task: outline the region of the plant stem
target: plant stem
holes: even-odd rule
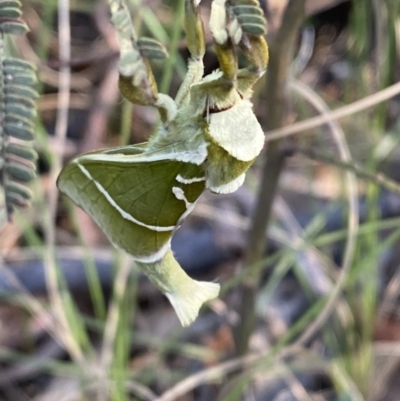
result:
[[[304,18],[304,6],[305,0],[290,0],[285,11],[280,28],[270,44],[270,60],[268,71],[266,87],[267,99],[267,131],[283,126],[288,102],[287,97],[287,87],[295,42],[299,28]],[[273,201],[277,188],[280,176],[284,163],[284,155],[281,151],[281,139],[269,144],[266,154],[261,184],[249,234],[249,239],[244,264],[247,269],[261,259],[267,246],[265,233],[270,219]],[[242,320],[235,330],[236,353],[240,356],[247,352],[250,336],[255,326],[255,299],[259,281],[260,273],[249,275],[244,279],[241,290],[242,294],[242,299],[239,312]]]

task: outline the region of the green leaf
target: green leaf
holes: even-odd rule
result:
[[[15,206],[19,208],[25,208],[29,206],[29,200],[17,193],[13,192],[6,192],[6,202],[9,207],[12,206],[10,205]]]
[[[6,193],[14,193],[23,198],[26,200],[30,200],[32,197],[32,192],[30,189],[23,185],[13,181],[11,181],[6,184]]]
[[[0,13],[3,8],[20,8],[22,7],[22,3],[18,0],[2,0],[0,3]]]
[[[27,146],[13,143],[8,143],[6,146],[6,151],[8,154],[12,154],[14,155],[33,162],[37,160],[38,156],[36,151],[33,149]]]
[[[15,7],[1,7],[0,10],[0,18],[17,18],[21,17],[22,13],[20,9]]]
[[[4,33],[19,35],[25,34],[30,31],[29,30],[28,26],[24,22],[19,20],[15,20],[5,21],[0,19],[0,31]]]
[[[168,53],[165,47],[161,43],[151,38],[143,37],[138,40],[138,44],[140,51],[141,55],[146,58],[152,60],[162,60],[168,57]]]
[[[12,103],[7,102],[4,107],[6,114],[8,113],[12,113],[21,117],[23,117],[31,120],[35,118],[37,114],[35,109],[31,107],[26,107],[25,105],[12,102]]]
[[[36,69],[35,65],[27,61],[9,56],[7,41],[0,39],[2,50],[2,57],[0,61],[2,72],[2,102],[1,106],[2,112],[2,131],[0,135],[0,141],[2,150],[0,159],[1,169],[3,173],[2,185],[4,190],[5,200],[4,209],[10,222],[15,207],[27,207],[32,196],[31,190],[16,181],[28,182],[35,178],[35,172],[36,168],[34,162],[37,158],[37,153],[27,146],[10,141],[11,137],[21,140],[32,140],[34,136],[35,100],[38,96],[37,92],[32,86],[37,84]],[[21,8],[22,4],[19,0],[0,0],[0,34],[25,34],[30,30],[25,22],[20,18],[22,14]]]
[[[6,86],[10,83],[14,85],[21,85],[32,86],[36,84],[37,83],[37,79],[36,74],[33,73],[29,71],[22,71],[16,70],[11,73],[5,76]]]
[[[7,122],[4,126],[4,132],[8,135],[13,137],[16,138],[27,141],[33,140],[34,136],[34,127],[31,125],[24,124],[18,121],[14,121],[16,122]]]
[[[39,97],[38,93],[35,89],[28,86],[21,85],[17,85],[9,82],[5,87],[5,91],[6,95],[13,95],[31,99],[36,99]]]
[[[257,35],[258,36],[263,35],[266,33],[266,29],[264,25],[262,25],[251,23],[247,23],[248,22],[241,24],[241,25],[243,32],[253,35]]]
[[[33,180],[36,176],[35,172],[34,167],[29,166],[29,167],[20,163],[13,161],[11,161],[6,164],[5,168],[7,173],[11,176],[17,180],[24,182],[28,182]]]
[[[13,57],[6,57],[3,62],[4,68],[4,72],[7,74],[11,74],[15,72],[16,70],[30,72],[28,71],[35,72],[36,70],[36,66],[32,63],[22,59]]]
[[[265,20],[263,16],[262,15],[242,14],[237,17],[242,28],[244,32],[255,35],[261,35],[265,34]]]
[[[7,94],[5,97],[5,103],[10,104],[15,104],[28,107],[34,109],[36,105],[34,99],[13,94]]]
[[[248,14],[254,15],[258,15],[263,16],[263,12],[261,8],[257,6],[241,5],[237,5],[239,6],[235,6],[232,8],[234,13],[237,15]]]
[[[26,118],[14,113],[9,113],[5,115],[6,126],[8,122],[9,123],[13,123],[19,125],[17,126],[25,127],[34,128],[34,122],[27,118]]]

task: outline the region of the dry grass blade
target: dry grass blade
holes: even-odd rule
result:
[[[120,314],[120,303],[125,293],[126,287],[131,269],[130,259],[125,254],[114,282],[113,299],[108,309],[108,313],[106,322],[103,342],[100,360],[101,368],[106,372],[108,371],[112,362],[115,339],[117,331]]]
[[[20,295],[18,297],[16,302],[20,304],[34,316],[40,316],[43,318],[39,321],[45,321],[46,325],[45,329],[60,346],[64,346],[64,342],[61,334],[62,330],[58,323],[58,322],[34,296],[30,294],[28,290],[22,285],[15,275],[13,271],[7,268],[0,267],[6,274],[9,280],[11,285],[18,291]]]
[[[348,227],[348,235],[344,253],[342,269],[340,275],[334,288],[333,288],[324,308],[318,316],[308,327],[296,341],[296,344],[301,345],[310,340],[326,321],[334,309],[336,304],[339,299],[353,259],[355,248],[358,229],[358,223],[359,209],[357,191],[357,185],[355,175],[351,172],[346,172],[346,183],[348,195],[349,210]],[[305,85],[297,81],[292,81],[290,87],[310,102],[324,118],[329,113],[329,109],[323,100],[313,91]],[[352,159],[345,137],[344,133],[338,122],[334,120],[329,120],[327,122],[339,150],[340,158],[344,161],[349,163]]]
[[[287,232],[286,238],[290,244],[296,244],[295,248],[299,254],[298,258],[298,262],[306,280],[315,293],[321,296],[328,294],[332,288],[332,284],[326,273],[334,267],[334,263],[331,261],[328,262],[326,257],[315,247],[307,243],[304,239],[304,231],[292,213],[289,207],[282,197],[278,196],[274,204],[274,212],[282,222]]]
[[[45,236],[46,245],[45,260],[45,268],[48,290],[55,316],[60,320],[61,328],[59,335],[63,339],[64,345],[74,360],[79,364],[82,369],[85,365],[85,359],[75,337],[71,332],[65,312],[58,284],[56,260],[55,239],[55,219],[58,197],[58,191],[56,185],[56,179],[62,167],[62,154],[56,154],[53,161],[50,174],[53,185],[49,193],[47,224]],[[64,149],[68,120],[70,92],[70,83],[71,75],[69,63],[70,59],[70,39],[69,0],[59,0],[58,14],[59,26],[59,51],[61,64],[59,78],[59,92],[57,118],[55,132],[55,136],[57,144],[56,149],[60,150]]]
[[[400,358],[400,342],[376,342],[374,345],[374,358],[384,357],[384,362],[381,364],[377,364],[374,374],[374,384],[371,388],[371,400],[383,400],[389,389],[389,381],[394,377],[394,373],[398,371]]]
[[[305,120],[307,121],[302,121],[283,128],[276,129],[266,132],[266,140],[267,142],[281,139],[304,131],[309,130],[345,117],[349,116],[367,109],[394,97],[400,93],[400,82],[399,82],[372,95],[366,97],[360,100],[332,111],[327,112],[322,115]]]
[[[176,400],[180,397],[204,383],[207,383],[219,380],[230,373],[247,368],[254,367],[254,365],[269,357],[275,361],[290,357],[301,352],[302,348],[296,345],[287,347],[274,355],[269,351],[253,353],[250,353],[242,357],[236,358],[213,367],[204,370],[198,373],[192,375],[179,382],[153,401],[172,401]]]
[[[290,368],[283,363],[277,365],[282,371],[281,375],[283,379],[287,384],[291,392],[298,401],[313,401],[313,397],[310,397],[310,395],[303,385],[298,379],[294,373],[292,372]]]

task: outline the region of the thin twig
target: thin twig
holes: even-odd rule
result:
[[[346,162],[337,159],[337,157],[323,153],[318,150],[301,148],[296,148],[296,152],[300,153],[313,160],[327,163],[336,166],[341,169],[353,172],[354,173],[361,178],[371,182],[393,192],[400,194],[400,183],[396,182],[385,175],[381,173],[374,173],[366,170],[364,166],[361,166],[353,162]]]
[[[286,383],[291,392],[297,401],[313,401],[314,399],[308,391],[306,390],[304,386],[289,367],[283,362],[278,364],[278,368],[282,371],[281,376]]]
[[[266,142],[274,141],[308,130],[315,128],[341,118],[349,116],[367,109],[396,96],[396,95],[400,94],[400,82],[399,82],[382,90],[355,102],[324,114],[285,127],[269,130],[266,133]]]
[[[125,385],[127,390],[144,399],[148,401],[152,401],[157,398],[156,394],[147,387],[135,381],[130,380],[128,381],[127,381]]]
[[[283,126],[287,105],[287,89],[288,77],[293,56],[293,50],[299,27],[304,17],[304,0],[290,0],[284,14],[281,26],[274,40],[270,42],[270,61],[268,69],[266,92],[268,94],[266,111],[268,128],[273,129]],[[285,156],[281,150],[280,141],[275,141],[268,146],[258,198],[252,221],[244,263],[245,268],[252,266],[262,258],[266,245],[265,231],[269,222],[274,198],[283,166]],[[235,332],[236,355],[243,355],[247,352],[249,340],[255,325],[255,301],[259,280],[259,274],[248,274],[243,281],[241,291],[241,303],[239,313],[241,321],[237,326]]]
[[[236,358],[213,367],[204,370],[198,373],[192,375],[181,381],[158,397],[152,401],[173,401],[177,399],[197,387],[203,383],[208,383],[213,381],[217,381],[229,374],[252,366],[266,357],[270,354],[270,350],[262,352],[252,353]],[[290,356],[294,355],[299,352],[302,348],[290,346],[282,350],[274,356],[275,360],[281,360]]]
[[[286,231],[285,236],[289,244],[285,245],[290,247],[294,244],[293,248],[297,250],[297,261],[304,276],[310,287],[319,296],[323,296],[329,293],[333,285],[325,272],[335,270],[336,266],[332,261],[328,261],[328,258],[314,246],[304,239],[305,233],[301,226],[285,201],[282,197],[277,196],[276,200],[273,205],[274,215],[277,216],[282,223]],[[272,227],[269,233],[269,237],[273,238]]]
[[[44,344],[39,346],[35,353],[30,355],[26,360],[16,362],[9,368],[2,369],[2,372],[0,378],[0,388],[7,388],[11,383],[15,383],[21,381],[27,381],[37,376],[38,372],[42,370],[45,363],[60,359],[64,356],[65,352],[61,345],[49,339]]]
[[[345,369],[344,370],[337,359],[336,361],[332,361],[331,374],[333,381],[337,383],[339,388],[346,388],[348,393],[348,397],[353,401],[365,401],[365,399],[361,393],[357,386],[352,379],[347,373]]]

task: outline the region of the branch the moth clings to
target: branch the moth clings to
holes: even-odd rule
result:
[[[30,190],[24,185],[35,177],[35,163],[37,155],[29,143],[34,137],[34,119],[36,115],[35,100],[39,95],[34,87],[37,82],[34,65],[24,60],[9,56],[6,44],[6,36],[26,34],[29,30],[25,22],[21,20],[21,3],[17,0],[0,0],[0,122],[0,184],[2,191],[0,205],[0,221],[3,222],[4,215],[11,220],[14,209],[28,206],[32,195]]]
[[[210,25],[220,69],[204,77],[203,57],[205,52],[204,26],[199,14],[199,1],[187,0],[184,24],[188,46],[191,55],[186,76],[175,99],[159,92],[148,60],[166,57],[165,48],[153,39],[138,39],[125,3],[121,0],[109,0],[111,18],[118,35],[121,49],[119,64],[119,86],[122,94],[132,103],[152,106],[158,109],[162,123],[157,132],[146,143],[94,152],[77,157],[64,168],[58,180],[59,189],[87,212],[105,232],[112,243],[132,255],[138,266],[169,299],[183,325],[188,325],[195,319],[202,304],[218,296],[219,284],[195,281],[188,277],[175,259],[170,248],[171,237],[194,207],[196,201],[206,188],[216,193],[232,193],[242,185],[246,172],[263,148],[264,140],[263,132],[252,110],[250,99],[253,85],[264,73],[268,59],[268,49],[264,38],[265,20],[256,0],[228,1],[214,0],[211,8]],[[239,47],[248,61],[248,68],[238,69],[236,51]]]

